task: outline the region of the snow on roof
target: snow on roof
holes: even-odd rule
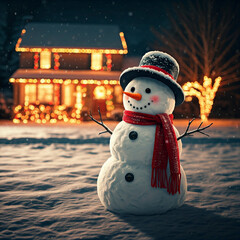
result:
[[[120,31],[118,26],[114,25],[76,25],[72,24],[50,23],[30,23],[25,28],[26,32],[22,37],[20,47],[40,47],[53,48],[51,47],[60,48],[88,48],[107,49],[123,49],[121,39],[119,35]]]
[[[59,79],[77,79],[86,80],[90,79],[97,80],[118,80],[121,72],[119,71],[113,71],[111,72],[103,71],[79,70],[57,70],[49,69],[51,70],[31,69],[19,69],[10,77],[15,79],[20,78],[24,78],[29,79],[27,78],[36,79],[54,79],[52,78]]]

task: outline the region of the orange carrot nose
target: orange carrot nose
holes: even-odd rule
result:
[[[142,99],[142,95],[139,93],[133,93],[127,92],[123,92],[123,93],[132,98],[138,101],[140,101]]]

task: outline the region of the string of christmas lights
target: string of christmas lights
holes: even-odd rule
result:
[[[203,83],[203,85],[195,81],[196,82],[188,82],[183,85],[183,89],[186,96],[186,101],[191,101],[193,96],[197,97],[199,102],[200,108],[200,113],[202,121],[207,121],[212,108],[214,99],[217,91],[220,85],[220,83],[222,79],[221,77],[217,77],[214,82],[214,84],[212,87],[212,79],[206,76],[204,76]]]

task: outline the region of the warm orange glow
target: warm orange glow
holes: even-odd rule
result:
[[[80,112],[78,112],[76,117],[76,115],[77,109],[69,110],[68,111],[65,105],[54,106],[36,105],[31,105],[33,104],[26,106],[22,106],[20,105],[16,106],[14,110],[15,116],[13,120],[14,123],[18,123],[23,122],[23,123],[34,122],[41,124],[44,124],[48,122],[51,123],[55,123],[59,121],[62,121],[72,123],[79,123],[81,122],[80,117],[81,119]],[[74,117],[71,116],[74,115]]]
[[[34,56],[34,69],[38,69],[39,67],[39,54],[37,51]]]
[[[124,49],[124,52],[125,50],[127,54],[127,46],[126,41],[124,35],[124,33],[122,32],[119,33],[121,39],[122,45]]]
[[[91,56],[91,70],[101,70],[102,68],[102,54],[100,53],[92,53]]]
[[[60,65],[59,60],[60,57],[58,53],[54,53],[53,57],[54,55],[54,69],[57,70],[58,70]]]
[[[48,49],[44,49],[46,50],[41,51],[40,56],[40,68],[43,69],[50,69],[51,67],[51,53]]]
[[[26,106],[30,104],[28,103],[35,103],[36,101],[36,85],[34,84],[26,84],[25,87],[25,104]]]
[[[90,79],[86,80],[74,79],[49,79],[23,78],[11,78],[10,77],[9,82],[14,83],[48,83],[63,84],[63,83],[67,85],[68,84],[76,84],[99,85],[119,85],[119,81],[117,80],[96,80]]]
[[[106,116],[109,117],[110,117],[110,113],[113,109],[114,111],[113,96],[113,87],[108,85],[107,87],[106,85],[106,107],[107,111]]]
[[[70,84],[64,86],[64,104],[69,107],[72,106],[72,96],[73,92],[72,85],[68,85]]]
[[[22,29],[21,36],[23,36],[26,32],[26,30],[24,29]]]
[[[54,53],[89,53],[89,54],[97,52],[101,53],[110,54],[127,54],[128,52],[128,50],[126,49],[122,50],[112,49],[91,49],[67,48],[49,48],[50,51]],[[19,47],[22,40],[20,37],[17,43],[15,50],[18,52],[40,52],[44,50],[45,49],[39,48]]]
[[[187,97],[191,97],[193,96],[197,97],[199,102],[200,108],[200,112],[202,121],[207,121],[212,108],[214,99],[219,86],[222,78],[218,76],[215,80],[213,87],[212,84],[212,79],[207,77],[208,76],[204,76],[203,86],[201,85],[197,82],[188,82],[183,85],[183,89]]]
[[[75,92],[76,97],[76,101],[75,108],[77,110],[70,115],[75,119],[80,119],[81,117],[81,111],[83,106],[82,101],[82,88],[81,86],[77,86],[76,89],[76,94]]]
[[[97,86],[94,90],[93,92],[95,99],[105,99],[106,97],[106,88],[103,86]]]
[[[112,67],[112,58],[111,54],[106,54],[107,61],[106,59],[106,61],[107,71],[111,71]]]
[[[53,104],[53,85],[51,84],[39,84],[38,87],[38,101],[42,103]]]

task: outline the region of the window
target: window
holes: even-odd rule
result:
[[[69,85],[64,85],[63,88],[63,101],[64,105],[68,107],[72,107],[73,103],[72,99],[73,97],[72,98],[73,94],[73,85],[71,84],[67,84]]]
[[[26,84],[25,87],[25,104],[35,103],[36,101],[36,85],[34,84]]]
[[[38,87],[38,99],[40,103],[47,104],[53,104],[53,85],[51,84],[39,84]]]
[[[97,86],[94,90],[93,92],[95,99],[105,99],[106,97],[106,90],[104,86]]]
[[[50,69],[51,67],[51,52],[47,49],[43,50],[40,54],[40,68],[43,69]]]
[[[92,53],[91,56],[91,69],[94,70],[101,70],[102,68],[102,54],[100,53]]]

